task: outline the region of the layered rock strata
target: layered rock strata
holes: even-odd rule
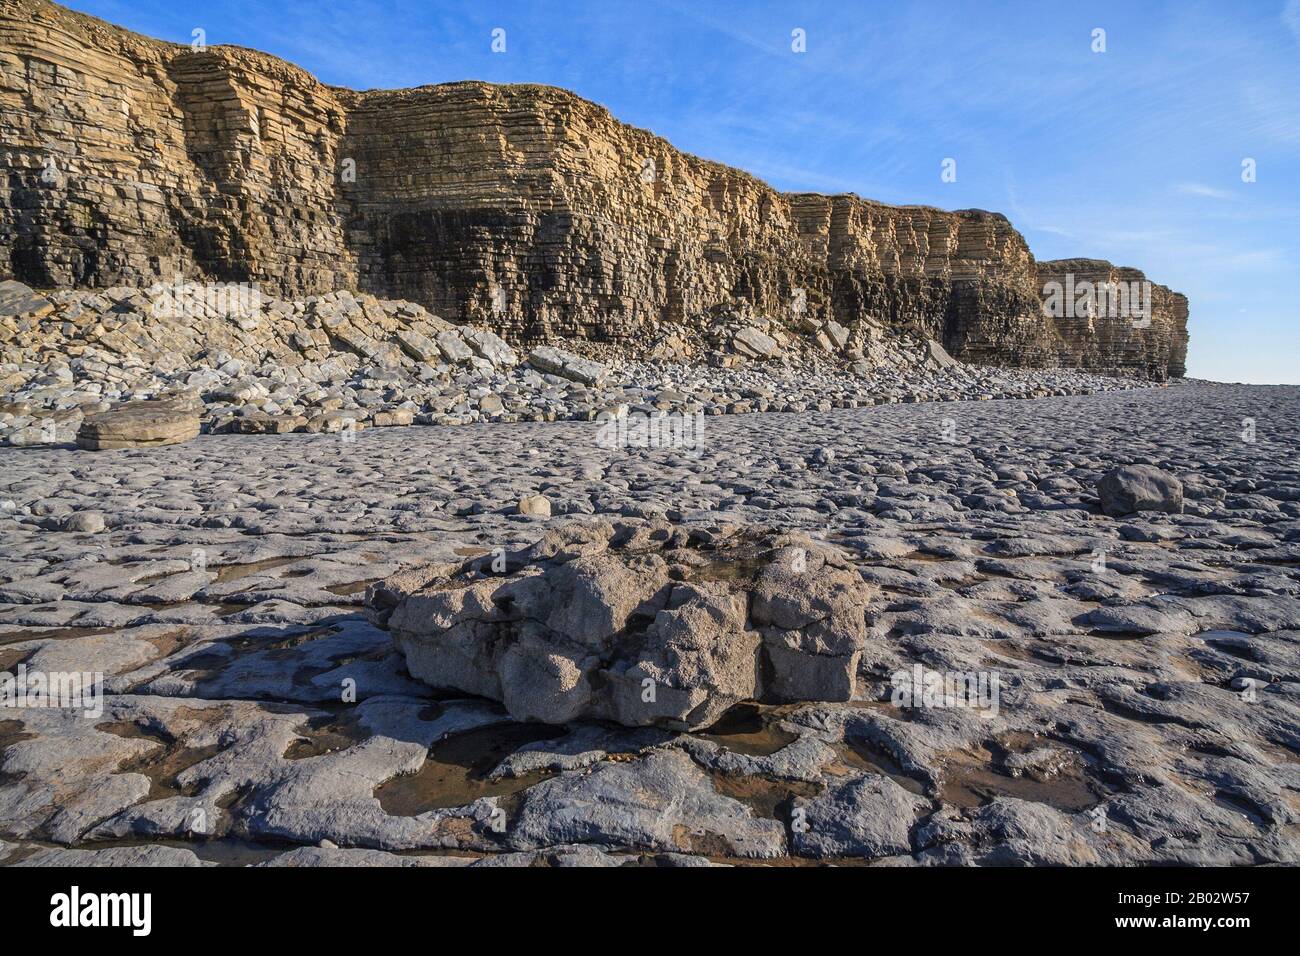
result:
[[[783,194],[741,171],[681,153],[658,136],[620,123],[603,108],[557,88],[462,82],[410,90],[357,92],[326,86],[296,67],[255,51],[223,46],[199,49],[151,40],[40,0],[0,0],[0,134],[6,187],[0,191],[0,271],[39,287],[145,285],[177,276],[257,283],[271,296],[293,297],[349,288],[414,301],[457,322],[481,322],[513,340],[542,341],[559,336],[618,341],[651,335],[664,323],[689,325],[715,305],[742,303],[785,323],[832,323],[859,340],[865,324],[908,325],[965,361],[1037,367],[1079,364],[1161,378],[1182,373],[1186,310],[1167,289],[1168,320],[1136,338],[1055,325],[1044,317],[1039,270],[1022,236],[998,213],[887,206],[851,195]]]
[[[352,432],[365,427],[571,420],[618,420],[609,442],[643,444],[665,440],[654,420],[672,418],[677,426],[703,415],[817,411],[901,402],[1034,397],[1136,388],[1152,382],[1059,369],[1010,369],[955,363],[938,344],[905,331],[873,329],[866,349],[854,349],[835,322],[791,333],[757,315],[720,314],[696,336],[681,326],[645,343],[572,341],[517,351],[488,328],[450,324],[413,303],[339,291],[295,301],[206,295],[214,289],[202,283],[143,290],[131,287],[39,293],[20,282],[0,282],[0,445],[44,445],[71,442],[84,418],[144,399],[180,399],[200,405],[203,431],[263,434]],[[692,444],[701,432],[691,423]]]
[[[1149,280],[1141,270],[1116,266],[1109,262],[1089,259],[1039,261],[1038,274],[1044,293],[1044,307],[1059,341],[1058,356],[1063,366],[1106,372],[1122,371],[1151,378],[1182,377],[1185,373],[1188,309],[1187,297]]]

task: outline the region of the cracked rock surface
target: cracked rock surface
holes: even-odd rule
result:
[[[1300,492],[1295,456],[1300,388],[1181,385],[1158,389],[1013,402],[917,404],[711,419],[699,450],[600,447],[595,423],[522,423],[333,435],[204,435],[182,444],[92,454],[50,445],[0,450],[0,672],[102,674],[103,697],[92,707],[0,707],[0,863],[7,865],[764,865],[1247,864],[1300,862]],[[446,616],[491,625],[501,590],[567,644],[598,649],[596,667],[569,648],[574,677],[628,661],[680,696],[669,719],[596,720],[602,689],[571,712],[565,693],[513,697],[428,683],[394,640],[404,600],[427,600]],[[1097,483],[1127,465],[1155,467],[1182,485],[1182,509],[1105,514]],[[626,655],[618,637],[680,611],[691,623],[644,655]],[[861,615],[862,633],[820,631],[812,608],[838,593]],[[704,660],[686,638],[715,626],[733,637],[733,656]],[[795,666],[851,648],[852,670]],[[529,687],[498,664],[473,676]],[[551,513],[520,514],[519,501],[537,494]],[[784,563],[790,545],[807,551],[803,573]],[[762,582],[772,568],[810,580]],[[554,687],[576,687],[557,660]]]

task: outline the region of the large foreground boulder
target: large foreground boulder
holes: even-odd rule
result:
[[[571,523],[551,532],[527,550],[405,572],[370,588],[366,600],[373,620],[391,630],[413,676],[432,685],[500,700],[516,719],[561,723],[580,718],[608,719],[629,726],[656,725],[679,730],[707,727],[740,701],[849,700],[854,694],[858,664],[867,633],[866,612],[871,590],[840,551],[797,534],[778,535],[753,529],[685,529],[665,524]]]
[[[200,407],[195,402],[184,399],[159,399],[126,403],[85,419],[79,429],[76,440],[79,447],[92,450],[101,450],[156,446],[179,443],[196,437],[200,430]]]
[[[1140,511],[1149,511],[1182,514],[1184,505],[1183,487],[1180,480],[1167,472],[1150,465],[1125,465],[1111,470],[1098,483],[1098,492],[1103,512],[1110,517],[1120,517]]]

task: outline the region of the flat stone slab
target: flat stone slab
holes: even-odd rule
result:
[[[19,317],[41,317],[53,311],[55,306],[49,299],[22,283],[14,280],[0,281],[0,317],[14,316]]]
[[[755,358],[766,359],[775,357],[780,354],[780,346],[773,338],[754,327],[746,326],[737,331],[733,337],[732,344],[734,349],[744,355]]]
[[[76,438],[78,447],[91,450],[104,450],[169,445],[187,441],[198,436],[200,429],[199,413],[192,403],[182,400],[163,399],[128,403],[90,417],[83,421]]]
[[[601,384],[609,372],[603,364],[582,358],[564,350],[549,346],[544,346],[532,350],[528,357],[529,364],[541,371],[592,386]]]

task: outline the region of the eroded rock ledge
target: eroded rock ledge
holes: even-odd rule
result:
[[[684,154],[659,137],[616,121],[607,110],[559,88],[463,82],[408,90],[356,92],[327,86],[290,64],[256,51],[218,45],[203,50],[152,40],[39,0],[0,0],[0,99],[1,104],[0,273],[39,287],[146,285],[178,275],[258,282],[269,295],[291,298],[348,288],[415,302],[458,323],[484,323],[511,340],[533,342],[565,337],[618,341],[654,335],[662,325],[696,327],[712,307],[742,303],[782,321],[833,322],[851,336],[862,323],[912,327],[967,362],[1036,367],[1064,365],[1162,378],[1184,374],[1187,299],[1155,285],[1150,324],[1058,322],[1043,313],[1044,273],[1009,220],[994,212],[889,206],[850,195],[782,194],[742,171]]]

